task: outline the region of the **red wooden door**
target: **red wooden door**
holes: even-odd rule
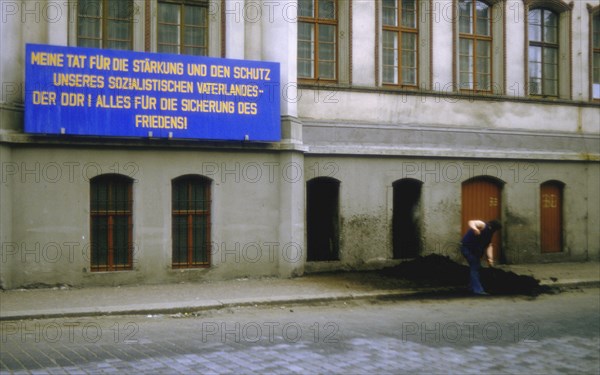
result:
[[[475,219],[485,221],[496,220],[501,221],[501,188],[499,184],[490,179],[484,178],[476,178],[464,182],[462,185],[462,235],[468,230],[468,221]],[[493,257],[495,261],[499,260],[501,252],[501,237],[499,233],[495,233],[492,240],[494,250]]]
[[[541,236],[540,240],[542,253],[553,253],[562,251],[562,186],[554,182],[541,184],[540,193],[540,206]]]

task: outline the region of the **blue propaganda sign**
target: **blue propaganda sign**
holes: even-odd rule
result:
[[[205,57],[74,47],[28,44],[26,48],[25,131],[29,133],[107,136],[161,137],[226,140],[280,141],[280,95],[279,64],[271,62],[224,59]]]

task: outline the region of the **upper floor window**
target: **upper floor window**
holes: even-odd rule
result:
[[[133,0],[78,0],[77,7],[77,45],[83,47],[88,47],[129,50],[133,49]]]
[[[459,88],[462,90],[484,91],[489,92],[492,88],[492,8],[487,4],[481,1],[473,0],[460,0],[458,5],[459,21],[459,46],[458,50]]]
[[[592,98],[595,100],[600,100],[600,11],[598,11],[593,15],[592,22]]]
[[[209,32],[208,9],[208,0],[181,1],[162,0],[158,2],[157,27],[157,52],[208,56],[208,36]]]
[[[529,62],[528,66],[529,72],[529,91],[530,95],[552,96],[556,98],[559,94],[559,18],[558,14],[548,9],[539,8],[530,10],[528,16],[528,27],[529,45],[528,50]]]
[[[418,80],[418,41],[419,37],[418,28],[418,7],[417,0],[383,0],[382,15],[383,32],[382,37],[383,45],[382,50],[383,60],[382,65],[383,69],[382,82],[386,84],[408,86],[417,86]]]
[[[337,0],[299,0],[298,18],[298,77],[301,79],[327,80],[332,81],[337,80],[337,56],[338,50],[337,41],[338,35],[337,6]]]
[[[90,180],[91,254],[91,271],[100,271],[128,270],[132,268],[133,243],[132,238],[132,207],[133,203],[132,194],[132,178],[116,174],[108,174],[95,177]]]

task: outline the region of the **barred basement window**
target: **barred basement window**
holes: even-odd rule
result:
[[[210,194],[211,180],[203,176],[189,175],[172,180],[172,268],[210,267],[210,238],[211,216],[211,203]]]
[[[382,9],[383,31],[383,83],[387,84],[409,86],[416,86],[418,77],[418,19],[417,0],[384,0]]]
[[[208,12],[208,1],[204,0],[189,1],[177,1],[163,0],[158,3],[158,21],[157,52],[208,56],[208,31],[209,27]]]
[[[116,174],[99,175],[90,180],[91,250],[91,271],[99,271],[132,270],[132,255],[133,251],[132,232],[133,223],[132,218],[132,178]]]
[[[337,80],[337,42],[338,34],[336,0],[299,0],[298,7],[298,77],[304,79]]]
[[[77,7],[77,45],[81,47],[89,47],[126,50],[131,50],[133,46],[133,0],[78,0]]]

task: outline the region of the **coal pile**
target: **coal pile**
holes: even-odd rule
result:
[[[418,257],[412,260],[404,262],[394,267],[384,268],[380,273],[385,276],[413,281],[418,286],[441,287],[464,287],[466,292],[469,279],[469,267],[458,263],[445,256],[432,254],[422,257]],[[548,291],[547,287],[541,286],[535,278],[501,270],[497,268],[482,268],[480,274],[482,284],[487,292],[493,294],[511,295],[512,294],[535,295]]]

